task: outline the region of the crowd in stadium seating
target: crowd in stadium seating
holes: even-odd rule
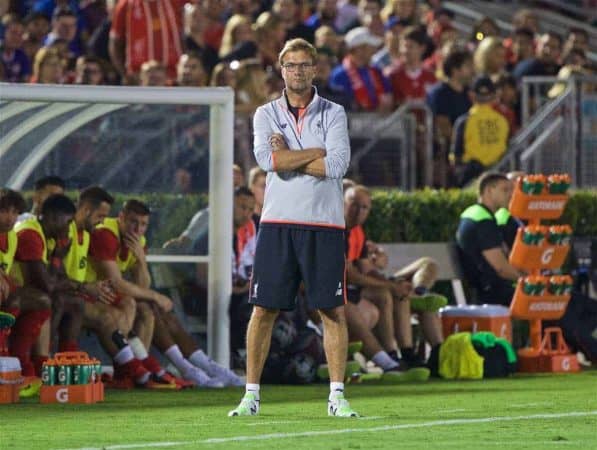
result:
[[[252,113],[257,106],[280,94],[281,82],[278,53],[286,38],[303,37],[319,49],[318,74],[315,82],[320,94],[345,106],[348,111],[390,112],[407,101],[425,100],[435,116],[435,161],[439,178],[433,181],[435,185],[462,184],[501,155],[505,147],[493,148],[494,156],[480,160],[462,144],[453,149],[453,127],[459,116],[468,112],[489,122],[489,109],[472,106],[469,92],[473,79],[478,76],[488,77],[494,85],[486,103],[508,120],[508,136],[520,126],[518,93],[521,77],[529,75],[570,75],[594,73],[588,57],[588,34],[582,29],[571,29],[564,37],[543,30],[532,10],[519,10],[512,17],[513,32],[504,37],[495,21],[488,17],[480,19],[469,36],[464,36],[453,23],[454,15],[437,0],[318,0],[233,0],[100,0],[81,2],[70,0],[30,0],[17,2],[5,0],[0,3],[2,22],[0,29],[1,49],[0,81],[96,85],[113,84],[152,86],[231,86],[235,91],[237,113]],[[464,141],[482,142],[488,136],[473,136],[472,127],[462,134]],[[248,172],[245,161],[239,161]]]

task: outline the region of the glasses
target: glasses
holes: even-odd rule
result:
[[[301,63],[288,63],[282,64],[282,68],[286,69],[288,71],[293,72],[299,69],[303,70],[303,71],[308,69],[314,66],[314,64],[305,62]]]

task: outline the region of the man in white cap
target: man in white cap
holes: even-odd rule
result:
[[[357,27],[348,32],[345,37],[345,41],[348,52],[341,64],[332,71],[330,78],[330,86],[335,90],[344,94],[354,99],[352,111],[389,112],[393,107],[393,102],[391,86],[379,69],[370,64],[371,57],[382,44],[382,39],[372,34],[368,27]]]

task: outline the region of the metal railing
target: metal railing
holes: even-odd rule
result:
[[[573,77],[565,82],[554,77],[524,77],[521,96],[523,126],[520,132],[511,140],[507,154],[497,165],[496,169],[509,170],[523,170],[527,172],[541,172],[546,173],[563,172],[571,174],[573,185],[577,187],[597,187],[597,137],[594,130],[597,129],[597,93],[593,92],[597,82],[597,77]],[[550,87],[557,83],[565,84],[556,98],[546,95],[546,87]]]

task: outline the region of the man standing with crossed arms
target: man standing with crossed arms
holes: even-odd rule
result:
[[[318,309],[324,324],[324,346],[330,373],[330,395],[328,401],[328,416],[359,417],[344,397],[343,379],[346,360],[348,338],[344,308],[346,301],[344,277],[345,270],[343,197],[342,180],[349,164],[350,150],[346,116],[343,107],[320,97],[312,84],[315,73],[316,49],[304,39],[294,39],[286,42],[279,56],[285,88],[280,98],[258,108],[254,117],[254,152],[259,166],[267,172],[266,188],[248,301],[255,306],[247,329],[247,376],[246,393],[237,408],[229,412],[229,416],[257,415],[260,407],[260,377],[270,347],[273,324],[280,310],[294,310],[296,296],[300,283],[304,283],[307,301],[311,309]]]

